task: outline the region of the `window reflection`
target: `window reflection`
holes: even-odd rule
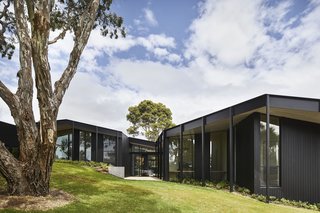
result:
[[[155,148],[151,147],[142,146],[138,145],[131,145],[131,152],[155,152]]]
[[[194,164],[195,166],[194,160],[195,152],[194,154],[195,146],[195,140],[194,135],[184,135],[183,138],[183,177],[186,178],[194,178]]]
[[[227,172],[227,131],[224,131],[220,132],[214,132],[210,133],[210,179],[216,182],[223,181],[221,180],[226,180]]]
[[[103,162],[109,163],[115,165],[116,159],[116,137],[105,135],[103,135]]]
[[[270,123],[269,127],[270,131],[270,137],[269,158],[269,185],[272,186],[280,186],[280,134],[279,119],[275,117],[271,116],[270,119]],[[260,147],[260,185],[265,187],[266,183],[266,117],[265,115],[261,115],[260,128],[260,142],[261,140]]]
[[[79,151],[79,160],[86,161],[91,161],[91,132],[80,131]]]
[[[69,131],[67,131],[59,134],[57,138],[56,147],[55,157],[58,159],[72,159],[72,135],[71,130]]]
[[[179,137],[170,137],[169,139],[168,137],[169,149],[169,178],[170,180],[174,180],[178,179],[178,175],[180,170],[180,159],[179,161],[180,156],[179,152],[180,148],[180,142]]]

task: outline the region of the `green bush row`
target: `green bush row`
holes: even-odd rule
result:
[[[298,201],[294,201],[288,200],[284,198],[277,198],[273,196],[269,196],[269,201],[273,203],[278,204],[286,205],[295,207],[304,208],[317,211],[320,211],[320,203],[316,204],[312,204],[307,202]],[[254,199],[264,202],[266,202],[266,196],[257,194],[251,194],[250,190],[246,188],[238,186],[235,186],[235,191],[245,196],[249,196]],[[217,189],[229,189],[229,183],[226,181],[215,182],[209,181],[204,181],[204,186]],[[197,180],[190,178],[185,178],[183,179],[175,179],[171,181],[176,182],[177,182],[185,184],[189,184],[194,185],[201,186],[203,185],[202,181]]]
[[[106,163],[101,162],[87,161],[79,161],[63,160],[57,160],[56,158],[55,162],[61,163],[65,163],[78,165],[82,166],[97,167],[105,169],[107,169],[109,165]]]

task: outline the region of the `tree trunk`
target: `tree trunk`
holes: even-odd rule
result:
[[[8,106],[14,119],[16,125],[20,147],[20,156],[17,160],[6,148],[2,142],[0,142],[0,174],[6,179],[8,188],[8,193],[12,195],[22,195],[43,196],[48,195],[51,171],[54,158],[57,135],[56,121],[59,108],[65,93],[75,73],[82,53],[87,43],[94,24],[96,14],[99,4],[99,0],[91,0],[87,7],[79,18],[79,26],[74,26],[75,35],[74,46],[70,56],[68,64],[61,77],[54,85],[54,92],[51,80],[50,67],[48,57],[48,48],[50,28],[50,13],[52,1],[22,1],[14,0],[14,8],[16,21],[17,35],[20,46],[20,69],[17,75],[19,79],[17,92],[14,94],[0,81],[0,96]],[[32,104],[33,94],[33,87],[32,64],[33,66],[34,74],[40,113],[40,123],[35,122]],[[28,11],[28,18],[25,13],[26,7]],[[31,31],[29,31],[29,26],[31,26]]]
[[[29,156],[22,155],[22,153],[27,153],[31,151],[25,146],[20,146],[20,160],[18,160],[8,151],[4,145],[0,141],[0,172],[7,182],[7,188],[8,194],[13,195],[21,195],[44,196],[49,193],[49,188],[50,178],[54,155],[55,148],[52,142],[56,140],[56,133],[52,131],[52,134],[47,137],[41,142],[39,142],[40,136],[36,137],[34,142],[32,143],[40,145],[35,152],[27,155]],[[18,135],[29,135],[25,133],[26,129],[18,128]],[[27,142],[31,144],[31,141]]]

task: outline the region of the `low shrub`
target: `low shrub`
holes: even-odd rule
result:
[[[284,198],[280,198],[280,199],[274,196],[270,196],[268,201],[277,204],[279,204],[296,207],[304,208],[317,211],[320,211],[320,203],[315,204],[311,204],[307,202],[298,201],[294,201],[288,200]],[[245,196],[249,196],[254,199],[258,200],[262,202],[266,202],[267,201],[265,196],[260,194],[251,194],[250,190],[246,188],[238,186],[235,186],[235,190],[241,194]],[[206,180],[204,186],[217,189],[219,190],[224,189],[228,189],[230,184],[226,181],[214,182]],[[184,179],[179,179],[171,180],[171,181],[180,183],[185,184],[201,186],[202,185],[202,181],[197,180],[190,178],[182,178]]]
[[[226,189],[230,186],[229,185],[227,181],[221,181],[217,183],[216,186],[217,189]]]
[[[64,160],[56,159],[55,162],[61,163],[65,163],[78,165],[83,166],[95,167],[96,169],[96,167],[104,169],[108,169],[108,166],[110,166],[106,163],[101,162],[87,161],[80,161]]]

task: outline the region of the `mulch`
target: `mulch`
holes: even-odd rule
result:
[[[29,211],[32,210],[39,210],[44,211],[67,205],[73,202],[75,199],[73,196],[61,190],[56,189],[52,189],[49,194],[48,196],[32,197],[34,196],[11,196],[5,195],[3,191],[0,194],[0,209],[6,209],[10,208],[13,209]]]

